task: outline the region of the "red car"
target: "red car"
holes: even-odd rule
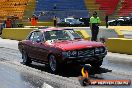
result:
[[[43,28],[45,29],[40,29],[32,31],[29,35],[26,40],[21,41],[18,43],[18,47],[20,51],[22,54],[23,63],[29,65],[27,64],[31,64],[32,61],[36,61],[42,63],[48,64],[49,67],[52,72],[57,72],[61,66],[62,65],[70,63],[89,64],[94,67],[100,67],[102,64],[103,59],[106,55],[107,54],[107,50],[105,46],[100,42],[95,42],[82,39],[81,36],[76,33],[73,29],[61,28]]]

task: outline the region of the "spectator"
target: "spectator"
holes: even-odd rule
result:
[[[12,19],[12,27],[15,28],[16,28],[16,18],[14,16]]]
[[[90,27],[92,36],[91,41],[97,41],[97,37],[99,30],[99,24],[101,23],[100,19],[97,15],[97,12],[94,12],[92,17],[90,19]]]
[[[54,23],[55,28],[57,25],[57,17],[55,15],[53,19]]]
[[[30,20],[31,21],[31,25],[34,26],[38,25],[37,24],[37,22],[38,18],[34,15],[33,15]]]
[[[105,20],[106,24],[106,28],[108,28],[108,15],[106,15]]]
[[[12,23],[11,19],[7,18],[6,23],[6,28],[12,28]]]

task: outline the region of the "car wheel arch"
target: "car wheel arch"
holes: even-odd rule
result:
[[[48,61],[50,56],[50,55],[54,55],[55,56],[53,53],[49,53],[47,56]]]
[[[23,54],[25,51],[27,55],[27,53],[23,48],[22,50],[21,50]]]
[[[21,53],[26,52],[27,56],[29,57],[29,56],[26,50],[24,49],[20,50],[23,52]]]
[[[47,56],[48,62],[49,60],[50,55],[56,56],[55,57],[58,62],[60,61],[58,60],[56,55],[53,53],[49,53]]]

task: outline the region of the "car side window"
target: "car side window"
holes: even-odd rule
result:
[[[39,41],[37,40],[43,41],[43,37],[41,36],[43,36],[41,32],[33,32],[30,37],[29,40],[33,41],[34,42]]]
[[[28,39],[32,41],[34,37],[34,32],[32,32]]]
[[[40,32],[36,32],[36,36],[37,34],[36,39],[35,41],[39,40],[41,43],[43,40],[43,34]]]

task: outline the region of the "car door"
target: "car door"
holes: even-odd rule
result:
[[[37,56],[36,52],[34,48],[35,48],[36,41],[37,37],[36,39],[37,33],[35,32],[36,31],[32,32],[28,39],[29,40],[28,43],[28,47],[27,52],[28,50],[28,56],[32,58],[36,58]]]
[[[36,38],[34,41],[33,46],[33,52],[34,50],[33,54],[34,52],[34,57],[39,60],[43,61],[47,61],[47,59],[46,58],[48,57],[46,57],[48,52],[48,49],[44,42],[44,38],[43,33],[39,32],[36,32],[36,36],[35,34]],[[37,55],[36,56],[36,54],[37,54]]]

